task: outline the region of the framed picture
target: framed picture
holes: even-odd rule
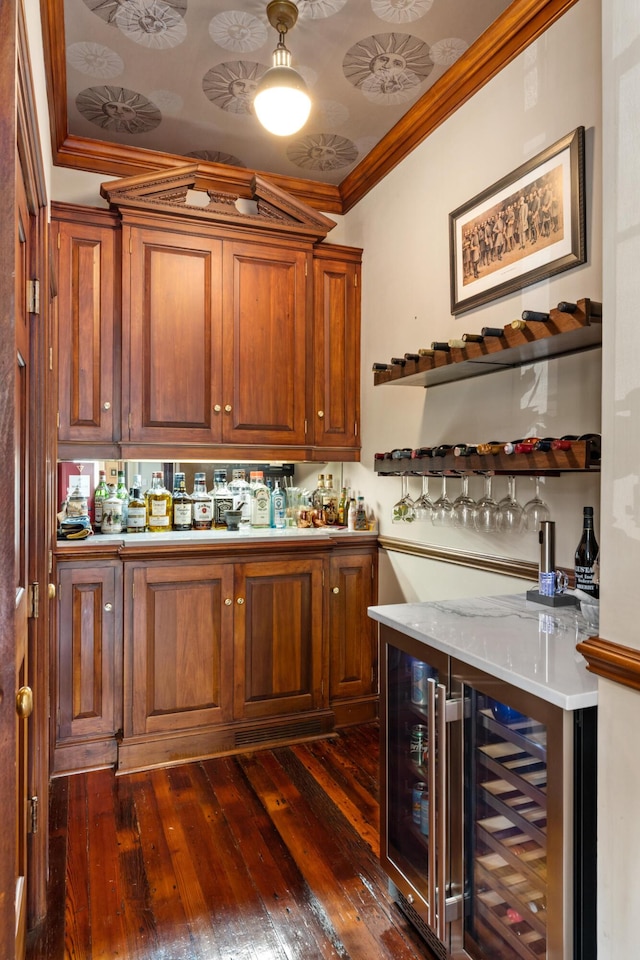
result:
[[[584,127],[578,128],[539,154],[450,214],[451,312],[456,315],[585,262]]]

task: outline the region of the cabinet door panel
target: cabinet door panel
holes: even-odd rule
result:
[[[314,259],[314,441],[316,445],[341,448],[350,447],[359,448],[360,348],[360,300],[359,283],[360,267],[358,263],[336,260]]]
[[[223,601],[231,599],[233,584],[231,564],[207,564],[198,565],[181,564],[177,567],[153,566],[134,568],[132,632],[126,643],[126,662],[131,665],[130,698],[127,702],[125,735],[167,732],[222,722],[231,717],[232,607]]]
[[[57,224],[58,236],[58,293],[59,425],[58,436],[61,441],[112,441],[114,437],[114,412],[119,411],[119,378],[114,376],[114,331],[120,332],[117,316],[115,265],[116,232],[113,227],[96,224],[61,221]]]
[[[225,298],[224,315],[224,397],[223,438],[225,442],[252,443],[301,444],[305,442],[306,381],[306,306],[307,286],[305,274],[306,254],[302,251],[263,247],[258,244],[226,243],[224,255]]]
[[[236,598],[244,601],[241,605],[236,602],[234,631],[235,639],[235,715],[237,719],[272,716],[313,709],[321,705],[322,686],[322,569],[320,560],[260,562],[237,565],[236,570]]]
[[[213,408],[220,405],[221,369],[221,242],[213,239],[131,229],[132,244],[130,284],[128,291],[129,312],[125,309],[125,340],[129,345],[129,414],[128,434],[131,441],[182,442],[214,442],[220,436],[220,413]]]
[[[58,675],[57,709],[58,723],[57,740],[96,738],[102,736],[113,737],[121,724],[121,654],[119,646],[121,634],[121,579],[119,565],[108,564],[97,566],[61,567],[59,572]]]
[[[367,608],[375,602],[375,570],[372,557],[368,555],[331,558],[330,568],[330,699],[361,697],[373,692],[375,675],[376,630],[375,623],[367,616]]]

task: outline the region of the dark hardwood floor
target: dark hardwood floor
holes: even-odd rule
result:
[[[378,726],[370,724],[341,730],[337,738],[116,777],[110,769],[55,780],[52,785],[50,906],[46,923],[30,937],[28,960],[291,960],[388,960],[424,960],[429,953],[388,896],[385,878],[378,863]]]

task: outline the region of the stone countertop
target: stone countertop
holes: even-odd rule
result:
[[[576,644],[592,633],[577,607],[549,607],[527,600],[524,595],[500,596],[374,606],[367,610],[371,618],[465,663],[507,682],[565,710],[574,710],[597,705],[597,677],[588,672],[586,662],[576,649]]]
[[[166,533],[108,534],[96,534],[80,541],[72,541],[58,540],[58,548],[66,543],[95,545],[99,543],[124,545],[177,544],[183,545],[196,544],[204,544],[289,541],[310,540],[328,537],[350,539],[357,537],[377,538],[377,531],[350,531],[343,527],[293,528],[276,529],[272,528],[253,528],[249,526],[242,526],[236,531],[218,530],[194,531],[170,531]]]

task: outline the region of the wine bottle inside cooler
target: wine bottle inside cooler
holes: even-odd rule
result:
[[[593,507],[586,505],[583,509],[583,529],[581,538],[575,553],[575,587],[595,598],[599,598],[599,586],[597,582],[594,583],[594,565],[598,558],[599,549],[594,530],[593,521]]]

